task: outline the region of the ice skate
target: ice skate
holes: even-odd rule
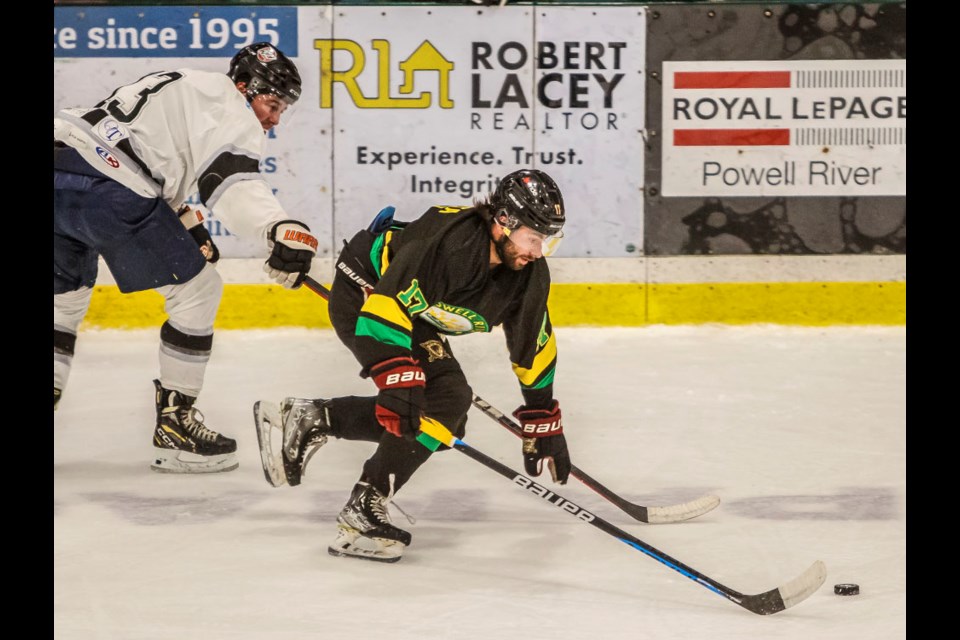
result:
[[[319,399],[312,400],[287,397],[278,405],[265,401],[259,401],[254,404],[254,413],[262,465],[266,480],[275,488],[285,485],[296,486],[300,484],[306,465],[319,448],[327,442],[330,431],[327,400]]]
[[[236,441],[211,430],[203,424],[203,415],[193,406],[196,398],[162,387],[159,380],[154,380],[156,395],[157,421],[153,439],[155,456],[151,468],[156,471],[168,473],[207,473],[231,471],[237,468]]]
[[[396,562],[401,559],[403,551],[411,542],[412,538],[410,533],[393,525],[387,508],[392,496],[385,496],[373,486],[365,482],[360,482],[355,485],[350,498],[338,516],[338,535],[328,549],[329,554],[336,556],[353,557],[383,562]]]

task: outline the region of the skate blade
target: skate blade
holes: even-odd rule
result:
[[[261,461],[265,479],[274,487],[280,487],[287,484],[286,476],[283,470],[283,461],[280,453],[274,453],[273,446],[274,428],[279,430],[279,439],[282,440],[282,422],[278,405],[265,401],[257,401],[254,405],[253,410],[259,446]],[[278,445],[283,446],[278,440]]]
[[[356,529],[340,527],[337,538],[328,548],[329,555],[340,557],[345,557],[387,563],[395,563],[401,559],[405,545],[397,541],[380,538],[371,538],[363,536]]]
[[[154,447],[155,456],[150,469],[160,473],[193,474],[229,472],[238,468],[239,464],[236,454],[232,453],[210,456],[202,456],[188,452]]]
[[[337,550],[332,547],[328,547],[328,554],[337,557],[341,557],[372,561],[384,563],[397,563],[403,556],[387,557],[381,557],[373,555],[361,555],[353,553],[343,552]]]

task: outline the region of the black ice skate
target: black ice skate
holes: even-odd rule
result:
[[[155,458],[151,466],[155,471],[173,473],[206,473],[231,471],[237,468],[236,441],[225,437],[203,425],[203,415],[193,406],[196,398],[174,391],[163,388],[158,380],[154,380],[156,391],[157,422],[153,438]]]
[[[328,409],[329,401],[322,399],[311,400],[288,397],[281,402],[280,406],[264,401],[257,401],[254,406],[254,416],[265,478],[274,488],[285,485],[296,486],[300,484],[306,465],[319,448],[326,443],[330,432]],[[279,445],[280,453],[275,453],[273,427],[282,433],[282,441]]]
[[[338,535],[328,549],[330,555],[362,558],[383,562],[395,562],[400,560],[405,547],[411,543],[412,538],[410,533],[393,525],[387,509],[392,496],[385,496],[372,485],[361,481],[355,485],[350,498],[338,516]]]

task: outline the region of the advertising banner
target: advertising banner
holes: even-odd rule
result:
[[[155,57],[221,57],[253,42],[266,41],[286,45],[285,52],[291,57],[297,57],[297,9],[293,7],[258,7],[256,11],[240,7],[200,6],[171,6],[167,7],[91,7],[73,8],[55,7],[54,58],[85,57],[123,57],[132,58]]]
[[[802,61],[741,61],[663,62],[663,196],[751,196],[906,195],[906,60],[806,60]]]
[[[648,256],[720,255],[883,255],[906,254],[906,3],[838,4],[679,3],[650,6],[647,18],[647,138],[644,189],[644,254]]]
[[[396,206],[398,220],[411,220],[434,204],[465,206],[495,190],[499,176],[526,166],[547,171],[562,187],[569,218],[560,257],[609,257],[637,255],[642,247],[643,230],[645,10],[637,7],[551,7],[507,6],[481,9],[467,6],[318,6],[296,7],[54,7],[54,109],[93,105],[110,95],[115,88],[155,71],[187,67],[226,72],[231,56],[252,41],[269,40],[295,61],[303,79],[303,94],[292,116],[270,132],[261,171],[290,215],[307,222],[320,240],[319,256],[330,257],[385,205]],[[264,252],[258,241],[232,236],[211,213],[200,207],[224,257],[257,257]]]
[[[482,12],[456,7],[344,7],[337,10],[333,40],[314,39],[323,75],[319,89],[320,109],[332,109],[335,129],[334,178],[335,236],[348,238],[386,205],[397,206],[397,219],[412,219],[434,204],[464,206],[494,190],[499,177],[518,168],[532,167],[547,171],[562,187],[569,218],[559,256],[625,256],[642,244],[642,204],[639,191],[642,175],[644,19],[638,8],[598,7],[588,12],[576,7],[505,7]]]

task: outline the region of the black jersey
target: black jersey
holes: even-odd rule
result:
[[[503,326],[512,366],[527,400],[552,398],[552,385],[557,359],[556,344],[547,308],[550,280],[549,270],[545,259],[536,260],[517,272],[501,264],[491,268],[488,223],[476,207],[434,206],[415,221],[405,224],[399,223],[378,234],[363,230],[352,239],[342,257],[346,267],[368,276],[373,287],[361,309],[356,326],[357,345],[364,371],[377,362],[410,353],[413,322],[426,322],[448,335],[491,331],[494,326]]]

